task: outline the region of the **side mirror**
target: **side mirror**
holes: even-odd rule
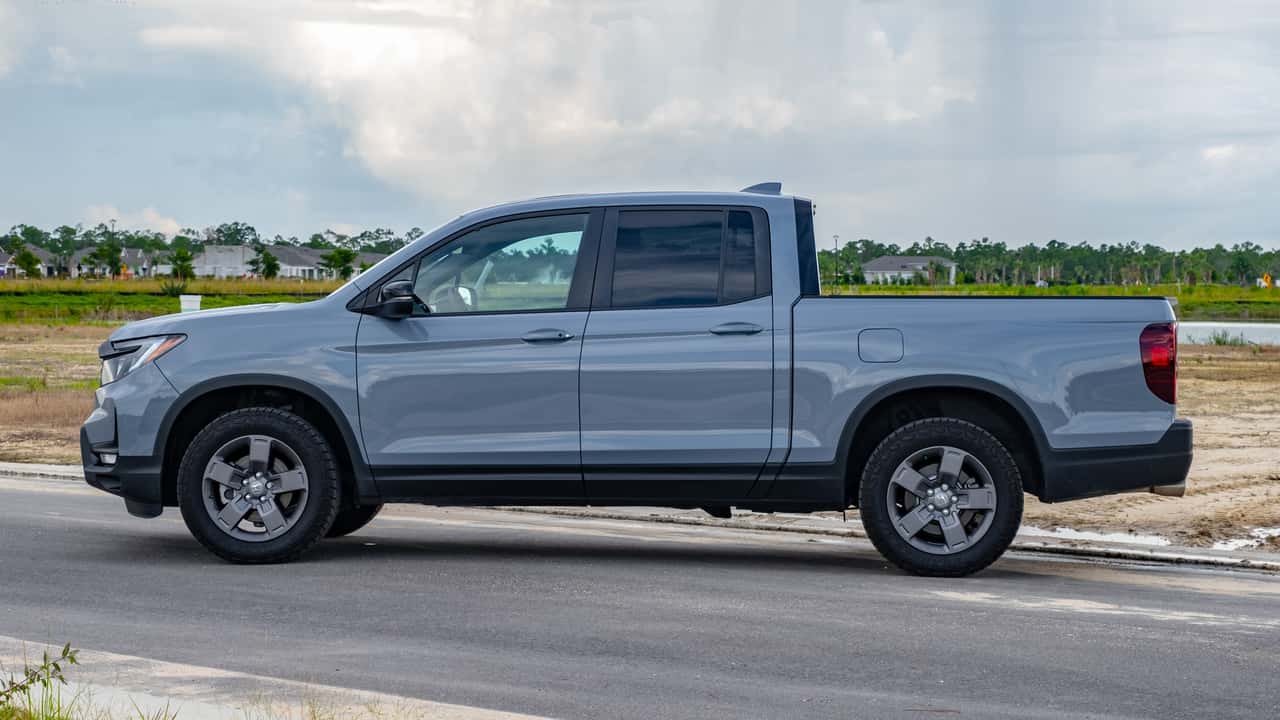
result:
[[[373,314],[387,319],[398,320],[410,317],[414,312],[414,305],[417,299],[414,293],[413,282],[409,280],[401,280],[389,282],[382,286],[379,295],[379,302],[367,310]]]

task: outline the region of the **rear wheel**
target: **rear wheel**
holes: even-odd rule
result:
[[[977,572],[996,560],[1009,546],[1020,524],[1022,509],[1021,475],[1010,453],[992,434],[972,423],[952,418],[929,418],[907,424],[887,436],[870,456],[863,474],[859,509],[867,534],[880,552],[898,567],[917,574],[937,576],[960,576]]]
[[[274,408],[258,407],[233,411],[217,418],[196,436],[184,455],[178,472],[177,491],[181,513],[188,528],[201,544],[224,559],[239,563],[268,563],[292,561],[326,535],[337,514],[340,499],[337,466],[329,445],[315,427],[294,413]]]

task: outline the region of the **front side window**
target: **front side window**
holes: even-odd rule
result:
[[[414,275],[415,293],[432,315],[477,312],[510,312],[564,309],[568,306],[570,288],[589,215],[585,213],[516,219],[484,226],[459,237],[419,260]]]
[[[623,210],[618,215],[610,304],[614,308],[703,306],[742,300],[759,295],[757,265],[759,261],[752,215],[745,211],[700,210]]]

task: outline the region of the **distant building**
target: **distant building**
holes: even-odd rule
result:
[[[66,272],[72,277],[114,277],[127,279],[171,276],[170,251],[124,248],[121,252],[121,266],[117,268],[106,267],[94,257],[95,247],[78,249],[72,256]],[[214,278],[240,278],[253,276],[250,264],[257,252],[251,246],[208,245],[193,255],[192,265],[195,276]],[[329,251],[295,246],[270,246],[266,249],[280,262],[279,278],[320,279],[332,278],[334,274],[321,266],[321,257]],[[41,262],[42,276],[51,277],[59,273],[57,261],[49,252],[37,247],[29,247]],[[9,254],[0,251],[0,277],[12,278],[23,274]],[[361,267],[375,264],[386,256],[378,253],[358,253],[353,263],[354,274],[359,274]]]
[[[91,247],[78,250],[72,254],[71,265],[68,269],[68,274],[74,278],[84,276],[134,278],[143,278],[169,275],[172,267],[167,263],[168,252],[144,250],[139,248],[123,248],[121,252],[121,267],[113,269],[101,264],[93,255],[97,248]]]
[[[52,255],[44,249],[33,246],[26,246],[40,261],[40,273],[42,277],[50,277],[55,275],[57,271],[56,262]],[[17,266],[14,256],[0,250],[0,277],[11,278],[24,276],[24,272]]]
[[[224,246],[208,245],[194,257],[193,266],[196,276],[223,278],[253,276],[250,263],[257,253],[251,246]],[[265,247],[279,261],[280,269],[277,276],[283,278],[316,279],[332,278],[334,274],[321,265],[322,257],[330,251],[290,245],[277,245]],[[374,253],[358,253],[352,268],[358,274],[362,265],[371,265],[383,259],[385,255]]]
[[[955,262],[942,257],[932,256],[884,256],[865,263],[862,267],[863,274],[867,284],[895,284],[913,281],[918,276],[929,277],[931,263],[935,265],[940,273],[946,273],[946,284],[955,286],[957,266]]]

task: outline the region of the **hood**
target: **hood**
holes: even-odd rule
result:
[[[295,312],[318,301],[302,303],[270,303],[237,306],[163,315],[129,323],[114,331],[110,337],[111,341],[175,333],[185,333],[204,324],[237,317],[247,319],[279,313]]]

